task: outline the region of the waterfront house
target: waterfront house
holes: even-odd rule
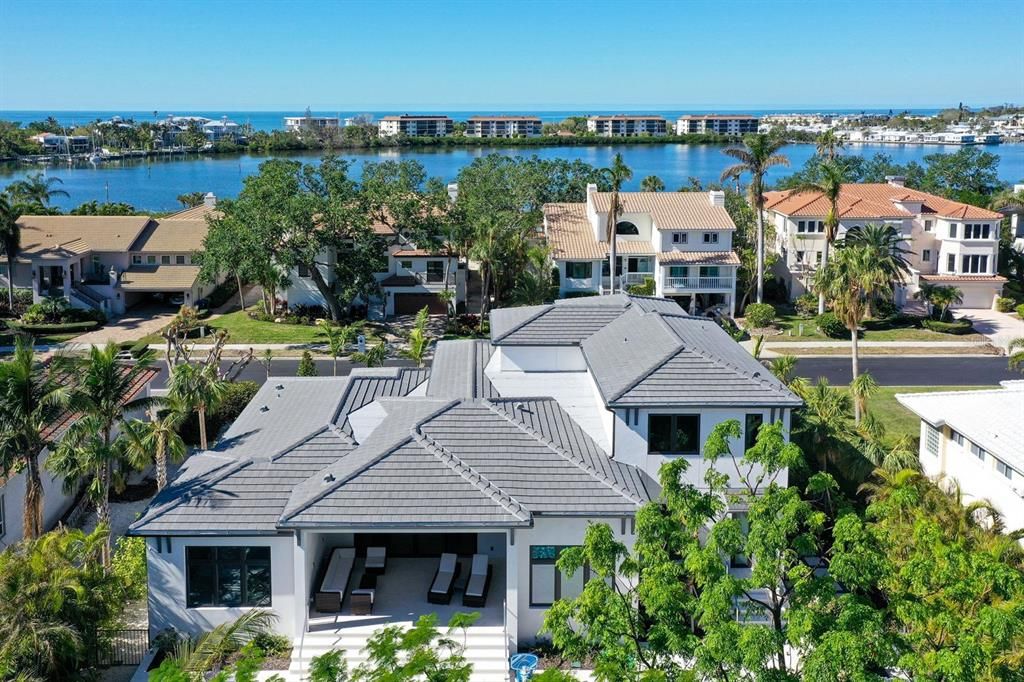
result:
[[[732,249],[732,236],[736,228],[725,208],[725,194],[720,191],[704,192],[620,192],[619,196],[623,211],[616,224],[616,245],[615,288],[620,291],[631,285],[643,284],[649,277],[655,281],[655,294],[673,299],[690,312],[717,307],[731,316],[735,313],[736,272],[741,261]],[[548,204],[544,206],[544,233],[559,274],[559,293],[562,297],[607,293],[612,287],[606,226],[611,194],[597,191],[596,185],[588,185],[586,202]]]
[[[70,154],[87,153],[93,150],[93,146],[89,137],[80,135],[62,135],[47,132],[30,136],[29,140],[41,145],[43,151],[47,153],[57,153]]]
[[[535,116],[475,116],[467,119],[467,126],[465,134],[468,137],[491,138],[536,137],[542,135],[542,123],[540,118]]]
[[[711,320],[687,316],[672,300],[619,295],[492,311],[489,339],[439,341],[431,368],[359,368],[347,377],[275,378],[265,384],[213,449],[188,459],[176,479],[155,498],[128,533],[147,538],[150,635],[171,628],[190,635],[236,618],[251,607],[267,607],[277,613],[276,629],[294,641],[290,675],[301,680],[312,657],[337,647],[353,662],[372,632],[387,624],[408,625],[421,614],[437,613],[442,623],[455,611],[476,610],[481,619],[466,631],[467,658],[474,666],[473,680],[508,680],[508,655],[536,638],[546,609],[557,599],[578,595],[588,574],[562,575],[554,564],[562,548],[580,544],[589,522],[609,523],[617,539],[630,547],[636,535],[635,510],[660,494],[654,477],[663,461],[686,458],[686,480],[701,487],[708,464],[698,452],[716,423],[736,418],[745,430],[733,445],[739,455],[763,423],[781,422],[787,431],[798,399]],[[736,475],[731,463],[720,472]]]
[[[65,297],[74,307],[101,310],[110,316],[120,315],[133,306],[150,299],[154,294],[192,306],[212,290],[214,284],[199,281],[199,266],[192,261],[194,252],[201,250],[208,228],[204,213],[212,211],[217,199],[209,193],[202,206],[160,218],[145,216],[50,216],[22,215],[17,222],[21,235],[21,249],[14,265],[14,286],[31,290],[36,303],[47,297]],[[0,284],[7,285],[7,263],[5,258],[0,265]]]
[[[226,141],[235,142],[242,138],[241,126],[235,122],[230,120],[225,115],[221,119],[208,121],[202,124],[202,129],[209,142],[213,142]]]
[[[283,121],[284,129],[288,132],[299,132],[304,130],[321,131],[332,129],[336,129],[340,127],[340,119],[336,117],[300,116],[295,116],[291,117],[284,117]]]
[[[1003,381],[1000,388],[982,390],[897,394],[896,399],[920,418],[920,460],[923,471],[930,476],[943,476],[959,485],[966,503],[978,500],[989,500],[1001,514],[1008,530],[1024,529],[1024,381]]]
[[[452,134],[454,127],[454,122],[450,117],[441,115],[405,115],[390,115],[382,118],[379,125],[379,137],[387,137],[401,135],[412,137],[444,137]]]
[[[667,122],[663,116],[630,115],[613,115],[611,116],[592,116],[587,118],[587,132],[606,137],[650,135],[658,136],[667,134]]]
[[[963,293],[962,308],[992,308],[1006,281],[997,272],[1000,225],[1003,214],[905,187],[902,178],[894,177],[885,183],[848,184],[843,186],[839,204],[840,223],[837,240],[841,240],[852,227],[870,224],[891,225],[899,231],[910,252],[911,277],[896,288],[894,301],[900,305],[908,301],[923,283],[958,287]],[[786,190],[765,192],[766,220],[774,225],[776,236],[774,248],[779,257],[775,273],[781,277],[792,300],[808,291],[813,274],[821,261],[825,236],[824,220],[830,206],[820,193]]]
[[[712,134],[738,136],[750,133],[757,133],[760,125],[760,119],[750,115],[683,115],[676,121],[676,135],[695,134]]]

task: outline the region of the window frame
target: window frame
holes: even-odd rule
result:
[[[156,256],[154,255],[148,255],[146,259],[146,264],[149,265],[156,265],[157,263]]]
[[[764,415],[761,413],[746,413],[744,420],[744,453],[756,444],[756,437],[760,430],[764,425]],[[751,427],[751,421],[757,421],[756,426]]]
[[[719,243],[719,232],[703,232],[703,244],[715,244]]]
[[[947,259],[946,268],[949,273],[956,274],[956,254],[951,253],[947,255]]]
[[[186,609],[207,608],[256,608],[273,607],[273,572],[271,547],[265,545],[241,546],[200,545],[185,547],[185,593]],[[213,583],[211,604],[192,599],[194,581],[192,570],[196,565],[212,567]],[[239,604],[224,604],[220,598],[220,580],[222,567],[238,568],[241,578],[239,588]],[[267,592],[265,600],[257,603],[249,598],[249,568],[265,568],[267,573]],[[213,559],[197,558],[189,556],[196,550],[213,550]],[[220,553],[225,550],[242,551],[242,559],[221,558]],[[267,558],[251,559],[248,554],[253,550],[264,550]]]
[[[940,448],[941,434],[938,429],[929,424],[925,423],[925,451],[934,456],[938,456]]]
[[[444,283],[445,269],[444,261],[439,259],[432,259],[425,262],[425,278],[427,283]]]
[[[563,579],[566,578],[557,567],[557,561],[563,551],[578,546],[570,545],[529,545],[528,569],[529,579],[528,589],[529,607],[534,608],[547,608],[552,606],[554,602],[562,598]],[[553,601],[549,603],[534,601],[534,565],[550,565],[554,567],[554,580]],[[551,548],[555,550],[555,558],[534,558],[534,548]],[[591,578],[590,567],[586,564],[579,569],[583,572],[583,578],[584,586]]]
[[[995,461],[995,467],[996,471],[1008,480],[1013,480],[1013,475],[1014,471],[1011,466],[997,457],[992,457]]]
[[[931,262],[931,249],[922,249],[922,262]]]
[[[615,234],[618,236],[639,236],[639,228],[631,221],[626,220],[616,221],[615,230]],[[631,227],[632,231],[629,231]]]
[[[931,220],[927,219],[923,221],[923,231],[929,233],[933,231],[933,221]]]
[[[306,264],[301,263],[296,265],[297,277],[305,279],[311,278],[310,270]]]
[[[672,233],[672,244],[686,244],[688,240],[687,233],[678,231]]]
[[[980,461],[984,462],[987,455],[987,451],[983,448],[971,441],[969,447],[970,453]]]
[[[161,260],[160,264],[163,265],[170,265],[171,263],[171,257],[172,256],[164,254],[166,255],[161,255]]]
[[[143,264],[143,260],[141,255],[139,254],[133,254],[132,257],[132,264],[135,265],[141,265]]]
[[[567,279],[581,280],[586,279],[591,279],[593,276],[593,264],[589,261],[566,261],[565,271]],[[587,274],[581,277],[577,275],[579,270],[584,270]]]
[[[175,258],[175,264],[178,265],[183,265],[187,264],[186,261],[186,256],[184,255],[177,255]]]
[[[656,414],[648,414],[647,431],[647,446],[648,454],[655,454],[673,456],[700,455],[701,415],[697,413],[673,414],[658,413]],[[691,420],[696,420],[696,437],[692,439],[692,449],[686,450],[677,447],[676,437],[679,432],[679,421],[684,418]],[[669,446],[667,450],[654,449],[652,435],[654,419],[669,419]]]
[[[949,223],[949,238],[957,238],[957,223]]]

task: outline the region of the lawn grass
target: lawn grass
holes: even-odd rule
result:
[[[244,311],[235,311],[208,321],[209,326],[214,329],[226,329],[229,334],[228,343],[246,343],[259,344],[266,343],[303,344],[326,343],[326,337],[320,327],[260,321],[252,318]]]
[[[766,336],[765,342],[797,343],[803,341],[849,341],[848,335],[838,339],[826,336],[816,329],[814,319],[802,317],[794,312],[783,309],[778,312],[775,325],[783,331],[782,335]],[[988,341],[987,337],[975,333],[964,335],[945,334],[917,327],[880,330],[864,330],[859,337],[863,341],[919,341],[923,342],[946,341],[981,342]],[[803,324],[802,335],[800,329]]]
[[[899,346],[859,346],[859,357],[872,356],[931,355],[999,355],[1000,351],[992,345],[987,345],[940,347],[922,345],[913,347]],[[769,349],[771,353],[782,355],[809,356],[826,356],[851,357],[851,352],[849,346],[837,347],[808,347],[794,343],[775,346]]]
[[[916,439],[919,435],[920,418],[902,405],[894,398],[897,393],[914,393],[948,391],[963,391],[994,388],[991,386],[882,386],[877,388],[874,394],[868,402],[868,410],[882,423],[886,430],[886,435],[891,439],[906,435]]]

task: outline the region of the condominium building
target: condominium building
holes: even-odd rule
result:
[[[1007,280],[997,274],[1000,226],[1003,214],[905,187],[902,178],[892,177],[887,183],[844,184],[839,201],[839,226],[837,240],[841,240],[851,228],[870,224],[891,225],[899,231],[910,253],[911,276],[896,288],[894,299],[901,306],[925,283],[957,287],[963,294],[962,308],[991,308]],[[830,204],[820,193],[786,190],[765,193],[766,219],[774,225],[776,234],[775,250],[780,256],[775,273],[784,280],[792,299],[808,291],[813,272],[821,262],[825,239],[825,220]]]
[[[380,138],[398,135],[404,135],[412,137],[442,137],[450,135],[454,128],[454,121],[449,116],[422,115],[395,115],[383,117],[380,122],[379,131]]]
[[[337,117],[294,116],[292,117],[284,117],[284,127],[287,132],[297,132],[304,129],[308,129],[318,131],[329,129],[335,129],[340,127],[340,119]]]
[[[722,191],[705,192],[619,192],[622,211],[616,223],[616,259],[614,281],[616,291],[654,279],[656,295],[671,299],[690,312],[717,307],[731,316],[734,312],[736,274],[740,261],[731,246],[732,235],[736,228],[725,208],[725,197]],[[610,205],[610,193],[600,191],[593,185],[588,185],[586,203],[548,203],[543,207],[545,236],[558,269],[560,296],[610,292],[613,284],[606,227]]]
[[[509,138],[514,137],[534,137],[542,135],[542,123],[540,117],[522,116],[474,116],[467,120],[466,136],[471,137]]]
[[[587,119],[587,128],[588,132],[607,137],[618,136],[657,135],[665,135],[667,131],[667,121],[662,116],[648,116],[614,115],[612,116],[592,116]]]
[[[896,394],[897,401],[920,417],[920,459],[923,471],[930,476],[944,476],[958,484],[966,502],[989,500],[1001,514],[1008,530],[1024,529],[1024,381],[1003,381],[1000,388],[983,390]]]
[[[683,115],[676,122],[676,133],[680,135],[687,134],[701,134],[740,135],[759,132],[760,119],[750,115]]]

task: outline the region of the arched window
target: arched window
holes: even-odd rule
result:
[[[621,221],[616,224],[616,235],[640,235],[636,225],[628,221]]]

